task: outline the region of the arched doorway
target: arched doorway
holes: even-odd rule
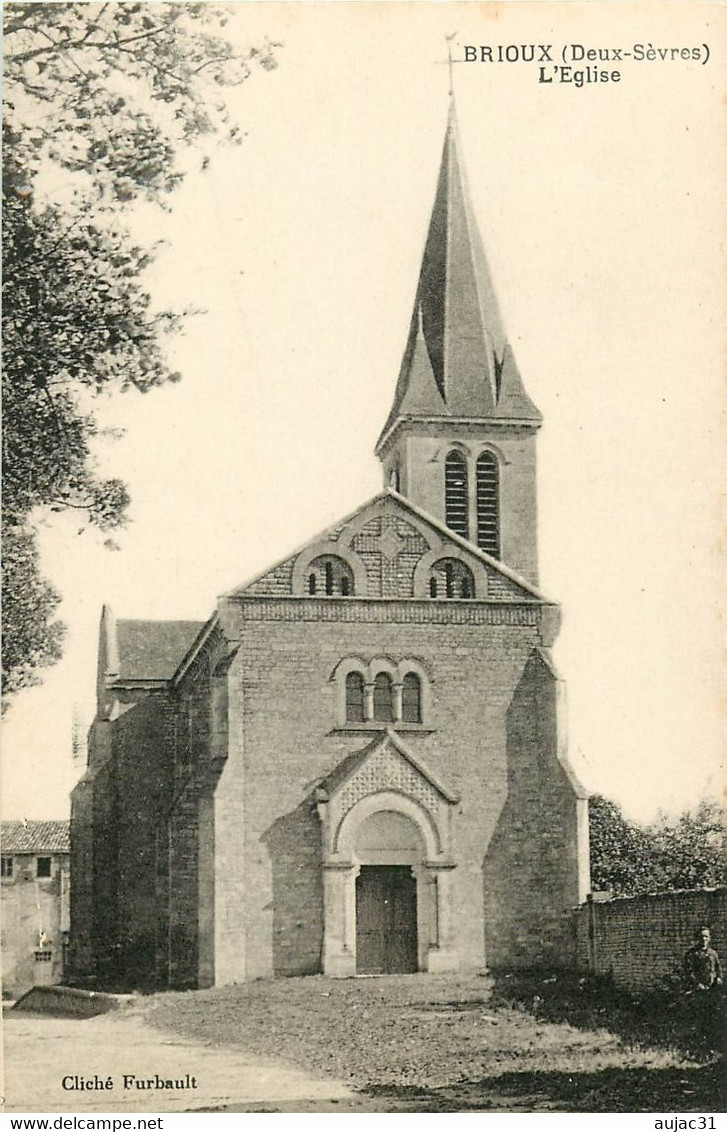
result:
[[[418,828],[410,818],[399,812],[382,809],[372,813],[358,825],[353,842],[353,853],[359,867],[355,883],[356,947],[356,974],[413,973],[419,969],[418,890],[417,873],[425,856],[425,847]]]

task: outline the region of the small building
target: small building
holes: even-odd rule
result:
[[[65,820],[48,821],[10,821],[2,823],[1,861],[2,973],[4,993],[16,996],[33,986],[60,983],[64,972],[64,951],[69,929],[70,873],[70,851],[69,822]]]

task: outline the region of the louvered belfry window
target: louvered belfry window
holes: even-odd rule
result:
[[[393,684],[391,677],[386,673],[378,673],[375,678],[373,695],[374,719],[378,722],[394,722]]]
[[[361,673],[353,671],[346,676],[346,721],[355,723],[364,722],[365,718],[364,699],[364,679]]]
[[[478,458],[476,467],[477,507],[477,544],[480,549],[496,558],[500,557],[499,504],[499,467],[497,459],[492,453],[484,452]]]
[[[465,538],[469,538],[468,495],[468,474],[466,460],[460,452],[453,450],[447,454],[445,462],[445,524],[456,533]]]
[[[409,672],[404,675],[402,690],[402,723],[421,723],[422,719],[421,710],[421,685],[419,677],[415,673]]]

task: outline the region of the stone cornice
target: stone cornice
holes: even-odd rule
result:
[[[482,427],[503,430],[509,428],[515,430],[536,430],[541,427],[541,421],[524,418],[515,418],[491,416],[485,417],[465,417],[408,414],[399,416],[380,437],[375,448],[375,454],[380,457],[384,455],[393,442],[396,433],[402,428],[409,426],[424,426],[428,434],[445,437],[461,434],[474,433],[480,436]]]
[[[301,621],[331,623],[339,622],[366,623],[405,623],[475,625],[490,624],[539,626],[544,608],[558,608],[551,603],[537,602],[489,602],[462,600],[435,601],[416,599],[346,598],[322,598],[267,595],[236,595],[227,599],[239,607],[245,621]]]

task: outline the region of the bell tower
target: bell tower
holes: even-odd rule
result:
[[[384,470],[384,483],[531,582],[537,584],[535,435],[543,419],[524,389],[513,353],[506,336],[485,253],[470,204],[460,153],[454,103],[451,99],[437,188],[427,235],[412,318],[391,411],[375,448]]]

